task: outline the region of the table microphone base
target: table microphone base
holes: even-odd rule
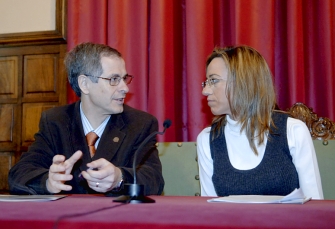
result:
[[[124,187],[126,193],[128,193],[128,195],[123,195],[113,200],[113,202],[132,203],[132,204],[143,203],[155,203],[155,200],[152,199],[146,196],[144,196],[144,185],[132,184],[125,184]]]
[[[113,202],[132,203],[130,204],[147,203],[155,203],[155,200],[152,199],[148,197],[144,196],[136,196],[132,197],[132,196],[123,195],[113,200]]]

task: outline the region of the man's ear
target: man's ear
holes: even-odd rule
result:
[[[89,93],[88,86],[88,82],[89,84],[88,80],[90,80],[87,76],[83,75],[79,75],[78,78],[78,84],[80,89],[83,95],[84,94],[88,94]]]

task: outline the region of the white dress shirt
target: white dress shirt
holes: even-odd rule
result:
[[[287,134],[288,144],[293,163],[295,165],[299,179],[299,185],[306,197],[311,197],[314,199],[323,199],[323,194],[320,175],[315,151],[312,139],[309,131],[306,125],[300,120],[289,117],[287,123]],[[241,126],[227,115],[227,124],[224,130],[226,141],[229,159],[233,167],[240,170],[249,170],[259,165],[263,158],[265,151],[267,140],[266,136],[264,143],[258,146],[258,145],[255,139],[255,144],[258,152],[258,156],[254,154],[250,146],[247,138],[245,132],[240,133]],[[217,196],[212,180],[213,170],[213,162],[210,150],[210,133],[211,127],[207,127],[197,136],[197,147],[201,193],[202,196]]]
[[[81,102],[80,105],[80,113],[83,126],[83,128],[85,136],[90,132],[95,132],[99,137],[96,142],[95,145],[96,150],[100,141],[100,139],[110,118],[112,116],[108,116],[102,123],[99,127],[94,130],[89,121],[85,115],[82,109]]]

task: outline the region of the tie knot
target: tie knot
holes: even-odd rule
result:
[[[87,142],[89,146],[94,146],[95,143],[99,137],[95,132],[89,132],[86,136]]]

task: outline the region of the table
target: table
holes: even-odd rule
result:
[[[106,228],[121,229],[138,228],[136,229],[153,228],[165,229],[183,228],[187,229],[194,228],[283,228],[299,228],[303,229],[312,228],[335,228],[335,200],[312,200],[302,205],[298,204],[251,204],[229,203],[208,203],[206,197],[178,196],[150,196],[157,202],[146,204],[121,204],[113,201],[114,198],[91,195],[71,195],[62,199],[46,202],[0,202],[0,229],[15,228],[26,228],[83,229],[87,228],[92,229],[97,228],[102,229]]]

